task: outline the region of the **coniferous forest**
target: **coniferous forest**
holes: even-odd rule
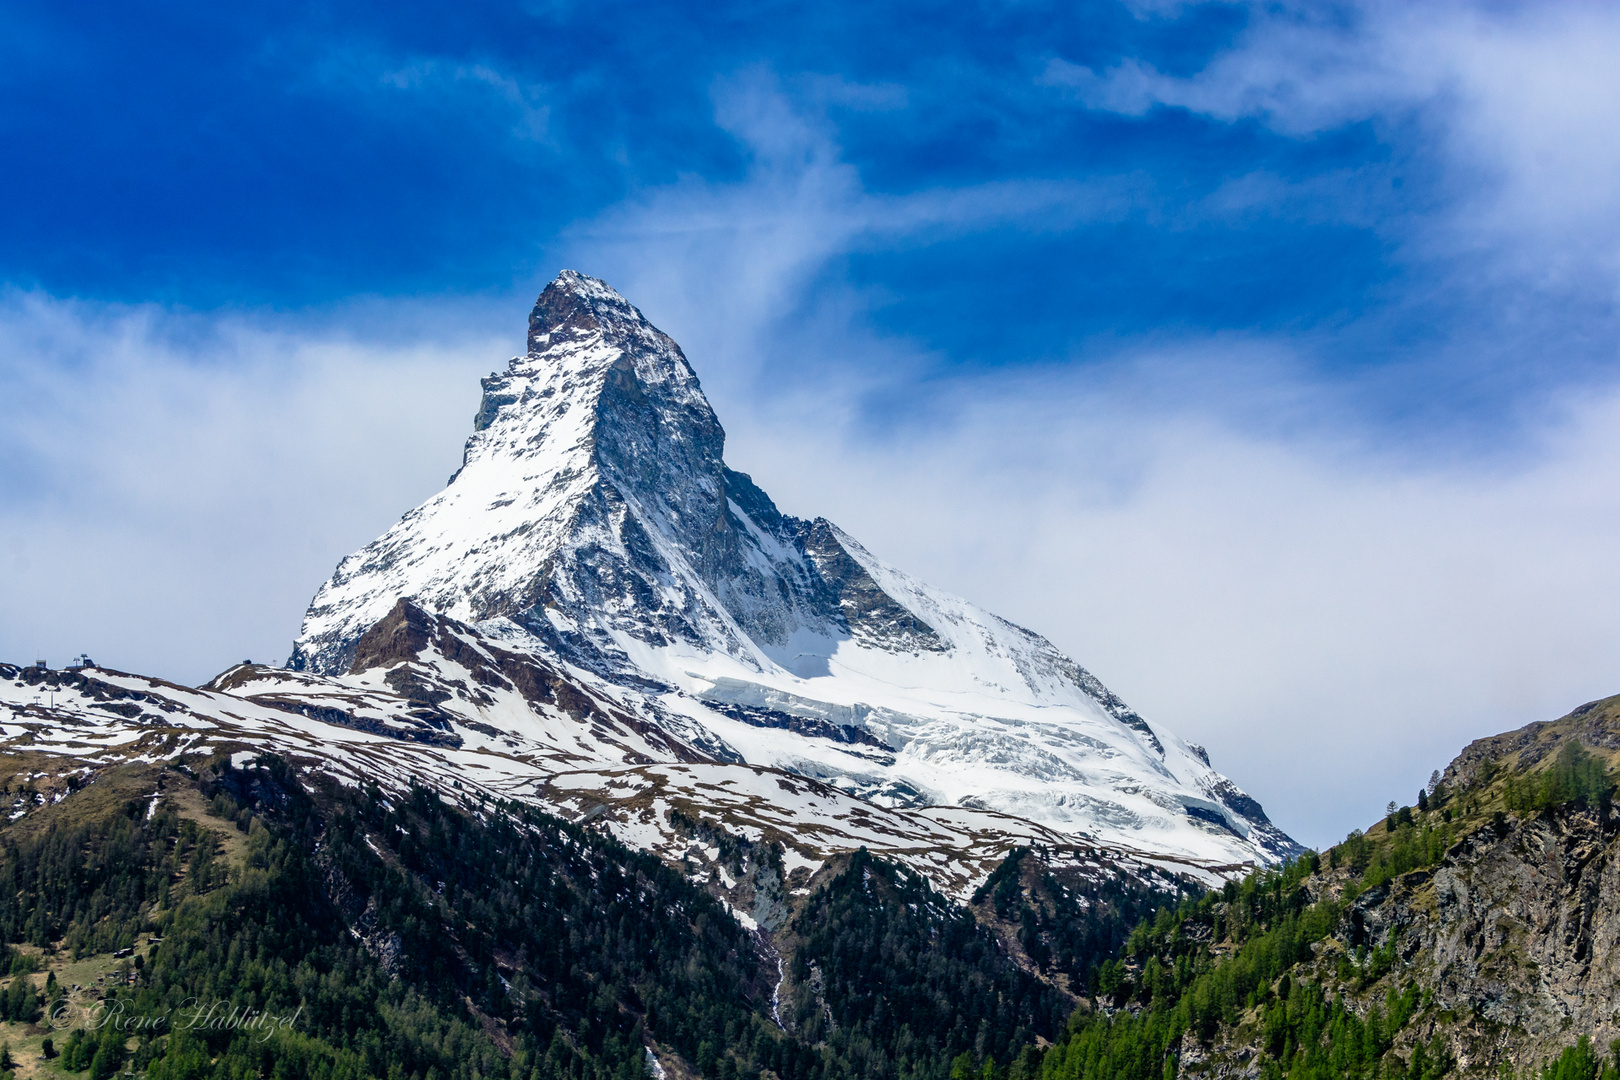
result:
[[[284,763],[269,757],[237,770],[225,760],[170,771],[165,786],[195,785],[207,805],[203,822],[181,814],[170,800],[128,800],[86,817],[65,802],[50,820],[0,840],[0,921],[20,972],[49,954],[66,959],[131,951],[94,1015],[57,1037],[52,1067],[101,1079],[127,1070],[159,1080],[252,1076],[450,1080],[515,1077],[627,1078],[647,1075],[649,1045],[670,1050],[707,1077],[944,1077],[960,1052],[1001,1060],[1060,1033],[1071,1004],[1052,985],[1020,967],[988,930],[913,875],[859,852],[802,907],[792,928],[804,945],[792,958],[800,994],[778,1005],[772,995],[782,975],[764,948],[711,895],[653,857],[515,803],[448,802],[423,788],[392,799],[375,788],[307,791]],[[72,995],[56,981],[36,991],[24,975],[0,1001],[18,1019],[62,1015]],[[187,1023],[197,1002],[294,1022],[265,1028]]]
[[[1507,829],[1520,816],[1608,812],[1615,781],[1602,762],[1573,744],[1532,775],[1486,770],[1471,789],[1437,790],[1334,848],[1211,890],[1072,889],[1054,878],[1031,848],[1014,849],[965,906],[952,903],[915,874],[860,850],[824,876],[787,923],[785,957],[700,886],[654,857],[516,803],[322,784],[271,756],[239,768],[224,758],[165,766],[158,796],[122,799],[117,777],[108,777],[0,831],[1,1022],[19,1037],[0,1048],[0,1073],[88,1077],[448,1080],[631,1080],[673,1064],[708,1079],[1170,1080],[1240,1032],[1257,1045],[1263,1077],[1436,1080],[1459,1067],[1438,1031],[1424,1038],[1433,993],[1404,976],[1393,943],[1344,947],[1358,898],[1438,863],[1466,828]],[[1576,1036],[1539,1080],[1613,1080],[1620,1058]],[[99,958],[105,968],[93,987],[72,981]]]

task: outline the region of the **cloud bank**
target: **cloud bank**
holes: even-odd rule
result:
[[[0,655],[14,662],[44,658],[59,666],[82,650],[104,664],[195,683],[246,657],[269,663],[284,660],[307,601],[343,553],[367,542],[440,486],[454,468],[478,398],[477,380],[510,345],[491,339],[405,347],[368,345],[340,332],[268,327],[241,318],[200,316],[61,301],[14,293],[0,307],[0,464]]]

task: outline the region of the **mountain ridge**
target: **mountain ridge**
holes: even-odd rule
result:
[[[889,567],[829,520],[791,518],[721,456],[724,434],[680,348],[604,284],[569,272],[544,292],[530,323],[531,352],[489,378],[459,474],[322,586],[288,668],[237,664],[198,689],[88,664],[60,671],[0,664],[0,874],[11,983],[0,994],[4,1032],[49,1060],[36,1020],[84,952],[123,961],[116,986],[71,991],[81,1010],[123,999],[153,1005],[217,986],[266,1007],[314,1003],[321,1027],[260,1048],[234,1033],[142,1039],[132,1065],[155,1080],[229,1072],[327,1076],[343,1061],[469,1080],[741,1079],[1080,1080],[1435,1080],[1450,1073],[1548,1080],[1618,1080],[1591,1042],[1620,1036],[1620,769],[1620,696],[1468,744],[1416,800],[1323,853],[1300,852],[1198,748],[1151,724],[1043,638]],[[87,1023],[63,1047],[61,1069],[109,1078],[131,1052],[122,1031],[97,1036]]]
[[[716,863],[718,846],[692,843],[692,828],[780,847],[784,880],[795,897],[824,868],[863,848],[963,902],[1012,851],[1029,847],[1075,887],[1150,896],[1218,883],[1299,851],[1248,795],[1210,766],[1207,753],[1147,721],[1044,638],[886,565],[830,520],[784,515],[761,487],[723,460],[724,432],[681,349],[603,282],[566,272],[544,290],[530,319],[530,351],[489,377],[457,475],[370,545],[344,559],[313,599],[288,667],[237,664],[198,689],[89,665],[60,672],[0,666],[0,736],[13,751],[53,762],[39,780],[59,796],[105,768],[211,755],[238,761],[266,754],[347,785],[516,802],[598,830],[693,874],[743,918],[752,905],[750,890]]]
[[[296,671],[349,676],[358,640],[402,598],[644,698],[648,721],[707,731],[706,754],[783,768],[893,807],[955,804],[1010,813],[1056,829],[1226,862],[1272,861],[1300,849],[1269,822],[1259,804],[1209,766],[1206,754],[1156,728],[1044,638],[893,569],[828,519],[786,516],[751,478],[724,462],[725,433],[681,348],[605,282],[566,270],[543,290],[529,318],[528,351],[482,382],[484,393],[460,468],[449,484],[372,543],[343,561],[312,602],[288,665]]]

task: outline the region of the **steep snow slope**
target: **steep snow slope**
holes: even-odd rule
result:
[[[570,742],[570,761],[608,766],[705,760],[770,767],[809,777],[892,811],[952,806],[1011,816],[1058,835],[1214,865],[1272,861],[1296,849],[1252,800],[1210,767],[1203,752],[1152,726],[1043,638],[886,566],[830,522],[784,516],[751,480],[723,463],[724,433],[679,347],[604,283],[566,270],[543,292],[530,318],[529,352],[483,382],[484,398],[460,469],[447,488],[341,564],[313,601],[288,666],[333,684],[366,677],[360,642],[405,599],[559,672],[636,719],[638,741]],[[449,688],[492,731],[522,730],[526,721],[489,710]]]

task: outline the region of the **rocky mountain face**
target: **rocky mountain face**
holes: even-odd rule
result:
[[[1264,875],[1182,907],[1175,920],[1158,919],[1159,934],[1139,931],[1094,1007],[1145,1027],[1148,1016],[1170,1017],[1179,998],[1191,1006],[1178,1028],[1167,1022],[1152,1074],[1169,1059],[1178,1075],[1217,1078],[1289,1076],[1535,1076],[1585,1037],[1598,1057],[1556,1074],[1593,1078],[1620,1032],[1620,817],[1614,803],[1620,753],[1620,696],[1587,704],[1565,717],[1474,742],[1454,760],[1420,806],[1405,808],[1288,873]],[[1203,958],[1208,974],[1179,983],[1161,974],[1190,956]]]
[[[1579,1034],[1591,1035],[1601,1047],[1620,1036],[1620,884],[1620,822],[1611,810],[1581,808],[1474,831],[1451,848],[1440,866],[1403,875],[1385,890],[1359,898],[1350,918],[1349,944],[1391,945],[1406,974],[1432,995],[1434,1014],[1413,1033],[1425,1039],[1439,1032],[1462,1068],[1510,1060],[1521,1067],[1553,1058]]]
[[[1189,879],[1212,883],[1300,850],[1201,750],[1150,724],[1044,638],[887,566],[829,520],[793,518],[724,459],[724,432],[681,349],[605,283],[566,270],[543,291],[529,319],[528,352],[488,379],[461,467],[443,490],[340,565],[315,596],[285,669],[243,663],[197,689],[93,667],[54,673],[15,668],[0,684],[0,723],[18,748],[81,759],[87,768],[185,753],[273,753],[351,783],[480,792],[581,820],[709,878],[747,917],[753,895],[714,865],[713,846],[695,842],[686,821],[783,848],[783,880],[796,889],[829,860],[865,846],[964,900],[1013,847],[1038,846],[1054,874],[1172,892]]]
[[[1553,1058],[1578,1035],[1589,1035],[1604,1049],[1620,1035],[1620,815],[1608,798],[1493,815],[1507,797],[1509,778],[1544,775],[1558,749],[1574,741],[1611,767],[1620,764],[1620,696],[1585,704],[1566,717],[1472,743],[1444,770],[1445,784],[1462,794],[1460,809],[1491,818],[1464,831],[1435,867],[1415,870],[1356,899],[1350,920],[1352,942],[1392,947],[1408,974],[1431,994],[1436,1011],[1432,1023],[1462,1067],[1508,1061],[1519,1068]]]
[[[725,465],[723,431],[680,347],[604,283],[566,270],[543,291],[529,320],[529,352],[489,379],[460,470],[444,490],[342,564],[314,598],[289,664],[296,671],[338,679],[362,674],[359,643],[402,600],[562,669],[601,694],[635,699],[635,712],[688,755],[786,770],[891,809],[962,807],[1014,816],[1062,834],[1215,864],[1264,863],[1298,850],[1251,799],[1209,767],[1202,752],[1153,727],[1045,639],[888,567],[830,521],[786,516],[748,476]]]

